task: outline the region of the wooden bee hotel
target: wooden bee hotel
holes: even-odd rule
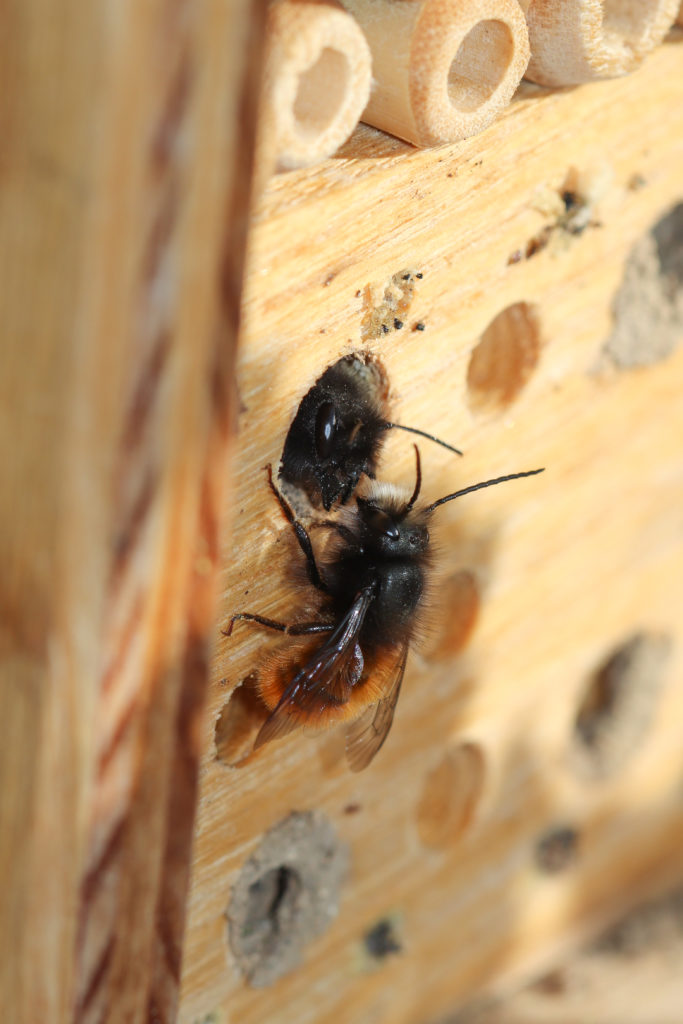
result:
[[[637,905],[683,884],[683,527],[683,11],[678,0],[360,0],[222,4],[169,0],[119,7],[113,20],[64,0],[62,28],[32,0],[7,17],[6,164],[0,184],[4,270],[5,457],[0,539],[5,554],[0,852],[7,897],[1,911],[0,992],[12,1021],[234,1024],[444,1024],[542,974]]]

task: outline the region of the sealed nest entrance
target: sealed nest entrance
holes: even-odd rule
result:
[[[585,691],[575,720],[574,745],[577,767],[582,774],[598,778],[610,776],[619,770],[638,750],[649,730],[662,686],[670,645],[668,638],[654,634],[638,633],[614,651],[594,675]]]
[[[652,365],[668,357],[683,337],[683,203],[679,203],[635,244],[627,260],[621,285],[615,297],[613,306],[614,328],[605,345],[605,356],[619,369],[631,369]]]
[[[243,867],[235,884],[227,912],[229,945],[241,972],[253,987],[266,987],[300,964],[305,947],[324,932],[337,915],[341,888],[347,872],[348,850],[336,836],[331,824],[319,812],[292,813],[266,834],[259,847]]]

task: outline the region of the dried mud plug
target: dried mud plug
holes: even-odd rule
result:
[[[292,813],[269,831],[242,869],[233,890],[227,913],[229,945],[241,973],[254,988],[266,987],[299,966],[305,947],[325,931],[337,915],[341,888],[348,872],[348,849],[337,837],[329,821],[319,812]]]
[[[625,370],[652,365],[668,357],[683,338],[683,203],[679,203],[663,217],[636,243],[627,260],[622,283],[613,303],[614,328],[604,347],[604,355],[618,369]]]
[[[619,771],[637,752],[650,728],[664,680],[671,644],[668,636],[638,632],[615,650],[592,677],[584,694],[575,720],[574,737],[574,763],[578,774],[596,779],[605,778]]]
[[[286,438],[279,470],[279,480],[304,492],[313,507],[329,510],[333,505],[346,503],[354,492],[362,476],[374,477],[387,429],[401,429],[432,440],[458,454],[462,454],[459,450],[420,430],[391,422],[389,417],[387,376],[380,363],[366,352],[342,358],[327,369],[303,398]]]

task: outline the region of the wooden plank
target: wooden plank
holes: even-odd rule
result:
[[[3,436],[5,477],[0,500],[3,623],[2,866],[7,893],[2,920],[2,1006],[15,1021],[167,1021],[175,1017],[196,781],[198,722],[202,707],[214,599],[218,525],[223,516],[227,448],[264,5],[212,0],[157,0],[88,9],[66,0],[58,8],[34,1],[10,6],[2,40],[6,137],[0,193],[3,266]]]
[[[474,627],[458,656],[413,653],[392,734],[375,763],[361,776],[346,772],[338,738],[291,736],[233,769],[217,758],[213,732],[235,688],[278,642],[244,626],[219,642],[212,668],[180,1020],[238,1020],[243,1024],[337,1021],[412,1024],[433,1020],[500,980],[536,970],[562,946],[600,927],[656,885],[681,876],[680,692],[683,555],[680,530],[683,349],[647,368],[622,373],[604,362],[603,346],[612,329],[611,309],[631,246],[682,196],[683,80],[679,32],[633,77],[555,92],[527,85],[500,122],[472,141],[422,152],[365,128],[337,156],[316,169],[274,178],[256,214],[244,304],[245,330],[238,371],[241,406],[236,472],[236,532],[225,546],[221,623],[239,609],[289,618],[302,599],[290,581],[299,557],[265,484],[264,465],[277,462],[298,401],[328,364],[357,347],[370,349],[387,367],[396,419],[440,435],[465,449],[465,459],[422,445],[425,496],[434,498],[454,487],[510,471],[546,466],[546,475],[446,505],[438,524],[440,559],[446,581],[468,570],[480,599]],[[263,989],[252,989],[240,975],[228,941],[226,914],[240,872],[267,832],[291,811],[322,811],[350,849],[351,867],[335,923],[304,951],[304,965]],[[603,782],[588,781],[574,770],[575,720],[592,675],[616,647],[640,630],[668,636],[674,643],[652,721],[625,767]],[[494,317],[520,301],[531,307],[539,338],[511,335],[513,370],[531,353],[531,371],[507,405],[491,387],[489,407],[478,407],[467,377],[472,352]],[[444,777],[445,799],[461,785],[442,763],[462,764],[459,743],[475,744],[483,760],[483,784],[467,830],[446,840],[424,826],[425,800]],[[402,327],[374,337],[367,327],[394,274],[420,271]],[[539,839],[558,824],[578,833],[577,856],[555,875],[543,874],[534,855]],[[412,483],[413,449],[403,436],[389,438],[380,478]],[[363,934],[383,920],[394,922],[402,952],[374,959],[364,952]],[[583,227],[570,219],[562,195],[581,183]],[[450,590],[445,607],[436,602],[435,627],[448,651]]]

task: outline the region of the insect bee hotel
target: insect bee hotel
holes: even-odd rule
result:
[[[674,1024],[683,1018],[683,931],[655,924],[681,904],[683,819],[683,11],[679,0],[299,0],[151,6],[121,11],[121,33],[99,32],[96,12],[64,46],[92,56],[81,64],[48,47],[55,80],[72,83],[81,123],[98,127],[64,153],[46,98],[22,96],[24,121],[45,114],[44,168],[7,156],[28,210],[35,192],[49,205],[60,246],[45,277],[26,275],[45,303],[8,288],[6,323],[25,323],[22,337],[54,336],[53,360],[10,360],[9,423],[36,390],[56,395],[51,423],[14,437],[7,494],[31,494],[41,464],[41,513],[6,506],[4,539],[52,567],[8,573],[14,658],[38,703],[30,715],[13,689],[5,728],[9,792],[23,780],[0,842],[26,843],[27,857],[8,856],[8,891],[18,893],[3,956],[14,1020],[223,1024]],[[31,245],[9,224],[10,275],[20,275]],[[38,981],[29,985],[20,969],[31,949]],[[38,906],[67,932],[45,930]],[[44,734],[36,762],[35,720]]]

